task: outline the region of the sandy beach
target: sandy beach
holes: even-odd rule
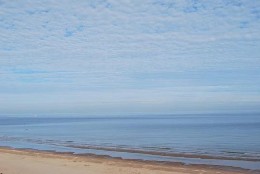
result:
[[[41,151],[27,150],[21,150],[6,148],[0,148],[0,174],[44,174],[48,173],[71,174],[87,174],[85,173],[94,174],[162,174],[193,174],[197,173],[202,174],[231,174],[254,173],[260,173],[256,171],[251,171],[239,169],[235,169],[218,167],[214,167],[198,165],[187,165],[185,166],[181,164],[165,164],[157,162],[150,162],[129,160],[125,160],[113,158],[93,156],[82,156],[70,154],[62,153],[45,152]]]

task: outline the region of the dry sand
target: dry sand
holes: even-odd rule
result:
[[[251,171],[230,169],[230,168],[213,167],[199,165],[195,166],[186,166],[179,164],[164,164],[156,162],[150,162],[116,159],[103,157],[91,156],[80,156],[69,154],[61,154],[49,152],[36,151],[28,150],[17,150],[6,148],[0,148],[0,174],[230,174],[253,173],[258,173]]]

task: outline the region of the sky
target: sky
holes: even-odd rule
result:
[[[260,112],[260,1],[256,0],[140,0],[35,0],[0,0],[0,115],[59,114],[105,115],[158,114],[193,113],[237,113]]]

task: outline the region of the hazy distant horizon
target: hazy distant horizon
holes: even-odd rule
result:
[[[39,1],[15,1],[1,0],[0,5],[0,115],[43,115],[76,113],[82,115],[118,115],[198,113],[260,113],[260,1],[243,0],[239,1],[182,1],[138,0],[128,1],[105,0],[99,1],[88,0],[84,1],[57,1],[53,0]]]
[[[246,116],[251,115],[260,116],[260,112],[225,112],[227,113],[221,112],[207,112],[209,113],[204,112],[200,112],[201,113],[153,113],[149,113],[141,114],[143,113],[128,114],[124,113],[112,114],[92,114],[72,113],[60,113],[40,114],[33,114],[29,113],[25,114],[0,114],[1,119],[2,118],[9,118],[7,117],[14,118],[64,118],[155,118],[159,117],[164,118],[173,117],[198,117],[196,116],[202,117],[206,116],[208,117],[212,116],[213,117],[218,116],[222,117],[243,115]]]

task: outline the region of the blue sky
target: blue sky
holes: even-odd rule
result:
[[[227,112],[260,112],[260,1],[254,0],[218,0],[214,1],[198,0],[83,0],[72,1],[66,0],[57,1],[53,0],[29,1],[24,0],[18,1],[0,0],[0,114],[81,114],[85,115],[100,114],[153,114]]]

